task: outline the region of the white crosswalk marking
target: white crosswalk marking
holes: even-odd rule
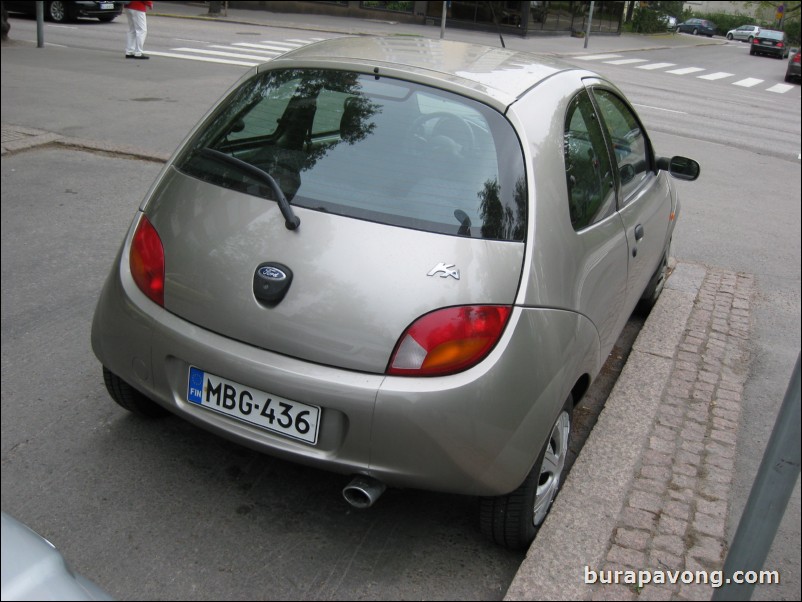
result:
[[[767,89],[767,91],[771,92],[780,93],[784,93],[791,89],[795,88],[793,85],[785,84],[777,84]]]
[[[647,62],[647,60],[645,59],[629,58],[631,59],[622,59],[607,61],[603,61],[608,64],[619,65],[632,64],[636,63]]]
[[[711,80],[716,80],[734,76],[734,74],[725,72],[714,72],[714,73],[698,76],[696,76],[700,79]]]
[[[736,82],[733,82],[733,86],[734,85],[745,87],[752,87],[758,84],[763,82],[765,80],[754,78],[747,78]]]
[[[204,49],[182,48],[176,48],[175,51],[180,52],[193,52],[205,55],[252,60],[257,61],[260,57],[252,55],[214,50]],[[269,57],[263,57],[262,62],[265,60],[269,60]]]
[[[598,55],[588,55],[572,57],[578,60],[601,60],[611,58],[617,58],[621,56],[620,54],[602,54]]]
[[[676,65],[673,63],[652,63],[652,64],[637,66],[639,67],[635,67],[639,69],[650,70],[662,69]]]
[[[180,54],[167,52],[149,51],[146,53],[151,56],[159,56],[164,57],[198,61],[203,62],[207,62],[237,65],[251,67],[259,64],[259,63],[230,60],[222,58],[206,57],[187,54]]]
[[[164,52],[150,51],[150,55],[172,58],[250,67],[259,65],[287,52],[318,41],[321,41],[326,38],[315,37],[307,39],[290,39],[282,41],[265,40],[258,43],[237,42],[230,45],[209,45],[203,48],[180,47],[171,49],[171,52]]]
[[[684,75],[701,71],[705,71],[703,68],[691,67],[687,67],[685,68],[676,69],[667,71],[667,73],[675,74],[680,75]]]

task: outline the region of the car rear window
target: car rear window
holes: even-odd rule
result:
[[[772,31],[768,31],[764,30],[759,33],[759,37],[769,39],[778,40],[782,40],[784,36],[784,32]]]
[[[440,233],[487,239],[522,241],[526,228],[526,183],[521,145],[511,125],[500,113],[481,103],[449,92],[401,80],[343,71],[316,69],[278,69],[255,75],[224,101],[199,130],[175,164],[180,171],[219,186],[272,198],[271,190],[246,170],[237,170],[228,162],[220,162],[200,149],[211,148],[255,166],[272,176],[292,205],[354,218]]]

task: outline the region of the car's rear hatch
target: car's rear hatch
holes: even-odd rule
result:
[[[489,242],[412,230],[308,210],[296,210],[302,225],[295,231],[287,230],[275,203],[199,182],[176,172],[166,182],[170,198],[181,198],[181,202],[155,203],[149,217],[164,243],[166,269],[165,308],[197,325],[242,342],[313,362],[371,372],[384,372],[393,349],[405,328],[421,315],[441,307],[468,304],[512,304],[519,284],[524,244],[497,241]],[[292,279],[284,298],[275,304],[258,300],[253,290],[258,267],[266,263],[287,267]]]
[[[258,85],[236,97],[198,133],[158,185],[145,209],[163,244],[165,260],[165,309],[196,325],[261,348],[318,363],[369,372],[383,372],[401,334],[415,319],[438,308],[474,304],[513,304],[521,277],[525,246],[527,190],[520,145],[510,124],[496,111],[472,101],[405,82],[383,81],[381,88],[364,76],[329,72],[299,70],[282,76],[262,75]],[[285,193],[301,226],[289,230],[268,180],[201,150],[210,148],[269,173]],[[261,277],[286,274],[278,299],[260,296]],[[312,78],[315,92],[298,93]]]

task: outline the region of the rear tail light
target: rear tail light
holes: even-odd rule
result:
[[[776,45],[778,47],[782,47],[784,46],[783,42],[777,42]]]
[[[163,245],[158,234],[146,216],[143,215],[133,237],[130,253],[129,265],[132,276],[139,289],[149,298],[160,306],[164,307],[164,290],[165,268]]]
[[[393,375],[424,376],[437,376],[455,373],[472,367],[484,358],[497,343],[507,323],[511,310],[509,306],[484,305],[480,306],[461,306],[442,309],[425,315],[416,320],[404,333],[397,344],[387,369],[387,373]]]
[[[753,38],[752,43],[753,44],[758,44],[760,43],[758,39],[757,38]]]
[[[795,56],[794,54],[793,61],[795,63],[799,63],[801,62],[802,54],[801,56],[798,52]]]

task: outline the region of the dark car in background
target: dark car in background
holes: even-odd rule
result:
[[[792,54],[788,62],[785,77],[785,81],[788,82],[796,81],[802,83],[802,54],[798,48],[795,53]]]
[[[709,20],[697,18],[691,18],[677,25],[676,30],[677,33],[690,33],[694,35],[705,35],[712,38],[716,31],[716,24]]]
[[[111,22],[122,13],[123,2],[83,1],[45,1],[44,6],[44,18],[49,21],[60,23],[77,21],[80,17],[95,18],[102,22]],[[28,1],[5,1],[4,6],[9,13],[18,13],[33,17],[36,17],[36,2]]]
[[[754,38],[750,50],[750,55],[763,54],[781,59],[789,57],[789,47],[787,37],[784,31],[768,30],[761,30]]]

